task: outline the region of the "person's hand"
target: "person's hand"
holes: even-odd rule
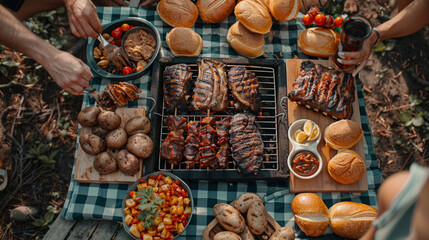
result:
[[[60,53],[55,55],[55,57],[48,63],[44,65],[45,68],[57,84],[66,91],[72,94],[77,95],[82,95],[84,88],[89,86],[89,82],[93,76],[88,66],[84,64],[81,60],[66,52],[60,51]]]
[[[89,0],[65,0],[71,32],[78,37],[88,37],[97,38],[98,34],[102,32],[102,25],[97,15],[96,8],[93,3]]]
[[[140,7],[144,7],[146,8],[150,6],[154,3],[158,2],[160,0],[142,0],[139,6]]]
[[[374,45],[377,40],[377,35],[373,32],[364,42],[360,51],[352,52],[348,52],[342,51],[342,47],[341,42],[338,48],[338,54],[339,58],[336,60],[340,63],[346,65],[355,65],[355,68],[353,72],[353,77],[355,77],[363,68],[366,64],[371,53]]]

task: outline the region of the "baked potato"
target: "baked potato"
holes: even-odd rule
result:
[[[101,112],[100,108],[96,105],[94,106],[88,107],[80,111],[77,118],[79,123],[80,124],[85,127],[90,127],[94,126],[98,124],[98,116]]]
[[[79,141],[80,144],[82,149],[87,153],[91,155],[96,155],[100,153],[101,152],[105,151],[106,147],[106,145],[103,140],[99,136],[92,134],[88,134],[88,133],[80,136]]]
[[[127,135],[124,129],[122,128],[116,128],[108,133],[106,136],[105,141],[108,148],[115,149],[120,149],[124,147],[127,142]]]
[[[91,130],[92,134],[96,135],[103,139],[105,139],[106,136],[109,132],[109,130],[105,129],[98,125],[91,128]],[[97,121],[98,123],[98,120]]]
[[[117,165],[118,163],[119,170],[126,174],[130,175],[134,175],[136,173],[140,170],[140,160],[134,155],[125,149],[121,149],[123,150],[119,151],[116,157]]]
[[[102,111],[98,116],[98,124],[103,128],[108,130],[112,130],[117,128],[120,126],[121,122],[121,118],[117,113],[110,111]]]
[[[94,160],[94,165],[93,163],[95,170],[96,170],[102,175],[108,174],[114,172],[116,172],[118,170],[118,166],[116,160],[112,154],[108,152],[101,152],[103,153],[99,153]]]
[[[148,118],[145,116],[136,116],[128,120],[124,127],[124,128],[128,135],[131,135],[142,132],[143,133],[148,134],[151,130],[151,124],[149,118]]]
[[[128,143],[127,141],[126,149],[136,156],[144,159],[150,157],[153,151],[153,142],[151,138],[145,134],[143,133],[137,133],[128,138]]]

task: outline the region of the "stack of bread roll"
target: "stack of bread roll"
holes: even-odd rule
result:
[[[255,58],[264,54],[264,35],[270,32],[273,22],[272,18],[273,18],[279,21],[288,21],[296,19],[300,7],[301,1],[299,0],[239,0],[233,11],[239,22],[232,25],[229,30],[227,36],[227,40],[233,49],[239,54],[249,58]]]
[[[365,204],[345,201],[334,204],[329,210],[321,198],[313,193],[303,193],[296,195],[291,204],[292,211],[298,226],[307,236],[314,237],[321,236],[330,225],[332,231],[339,236],[346,238],[357,239],[363,236],[366,231],[370,228],[371,222],[375,220],[377,216],[377,209]]]

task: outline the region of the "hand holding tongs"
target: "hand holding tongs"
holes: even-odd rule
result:
[[[114,64],[118,69],[122,69],[123,66],[128,66],[133,67],[133,64],[130,62],[128,58],[122,50],[122,49],[115,45],[110,44],[101,34],[99,34],[98,39],[102,44],[109,58]]]

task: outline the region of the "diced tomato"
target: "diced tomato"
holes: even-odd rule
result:
[[[180,222],[183,220],[179,219],[181,218],[175,217],[173,219],[172,217],[172,222]]]
[[[182,225],[185,227],[188,223],[188,221],[186,220],[182,220]]]
[[[181,182],[178,180],[173,180],[173,184],[174,182],[175,184],[180,186]]]
[[[157,178],[158,181],[165,176],[163,174],[159,174]]]
[[[138,181],[141,183],[148,183],[147,180],[141,179]]]
[[[183,220],[186,220],[188,216],[188,214],[183,214],[179,217]]]
[[[157,176],[149,176],[150,179],[157,179]]]
[[[164,211],[159,211],[159,217],[164,218],[166,214],[166,212]]]
[[[187,193],[186,193],[185,189],[182,189],[181,193],[183,198],[186,198],[187,197]]]
[[[135,191],[129,191],[128,193],[130,197],[134,197],[133,196],[135,193]]]
[[[175,229],[175,225],[173,224],[166,224],[164,228],[167,230],[170,230]]]
[[[130,25],[126,23],[122,24],[121,27],[122,31],[126,32],[127,31],[130,29]]]
[[[132,224],[136,224],[140,221],[136,218],[133,218],[132,222],[131,220],[131,226]]]

